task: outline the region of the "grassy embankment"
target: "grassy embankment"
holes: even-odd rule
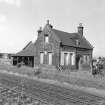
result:
[[[46,79],[57,80],[61,82],[65,82],[76,85],[81,86],[87,87],[91,87],[99,89],[105,89],[105,78],[101,78],[97,77],[95,79],[92,75],[85,71],[83,72],[84,71],[74,72],[70,73],[72,72],[61,72],[57,71],[43,70],[44,71],[39,70],[41,71],[40,74],[36,75],[35,76],[34,70],[35,72],[35,69],[27,67],[23,67],[25,66],[19,68],[7,65],[0,65],[0,69],[2,72],[2,70],[4,71],[5,70],[9,72],[19,73],[21,74],[25,74],[32,77],[37,76],[40,78]]]

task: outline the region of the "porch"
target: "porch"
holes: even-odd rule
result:
[[[31,67],[34,67],[34,56],[13,56],[13,65],[15,65],[15,66],[19,64]]]

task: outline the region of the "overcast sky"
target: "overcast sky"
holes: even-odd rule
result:
[[[79,23],[83,23],[84,29],[84,35],[90,42],[94,47],[94,56],[105,56],[105,0],[0,0],[0,52],[16,53],[17,52],[21,50],[28,42],[32,40],[32,41],[36,39],[37,35],[37,31],[41,25],[42,27],[46,24],[46,20],[49,19],[54,28],[62,30],[69,32],[75,32],[77,31],[77,27]]]

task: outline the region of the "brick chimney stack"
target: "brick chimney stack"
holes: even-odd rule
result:
[[[38,33],[38,37],[40,35],[42,31],[42,27],[40,27],[38,31],[37,30]]]
[[[49,20],[47,20],[47,25],[51,26],[49,27],[52,28],[54,27],[49,23]]]
[[[47,20],[47,25],[49,25],[49,20]]]
[[[78,33],[80,36],[81,38],[83,35],[83,30],[84,28],[81,22],[78,27]]]

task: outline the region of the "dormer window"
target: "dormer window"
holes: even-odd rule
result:
[[[80,43],[79,40],[76,40],[76,44],[77,46],[81,44]]]
[[[49,43],[49,39],[48,34],[46,34],[44,35],[45,43]]]

